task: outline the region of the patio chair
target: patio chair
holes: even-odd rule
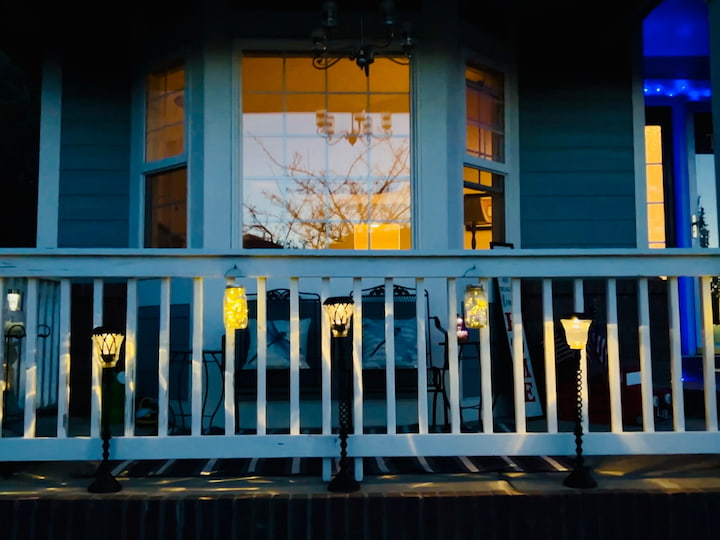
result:
[[[363,380],[366,395],[385,394],[385,370],[387,366],[385,348],[385,285],[362,289],[363,342],[362,351]],[[417,327],[416,310],[417,294],[416,289],[395,284],[393,288],[396,385],[396,391],[400,396],[404,393],[417,393]],[[423,295],[427,320],[426,329],[426,345],[425,358],[427,373],[427,391],[433,395],[432,404],[432,427],[437,426],[437,398],[442,398],[446,425],[448,421],[449,400],[445,384],[446,362],[439,366],[434,365],[432,355],[431,328],[430,321],[437,318],[429,315],[429,291],[424,290]]]
[[[266,292],[267,356],[267,399],[287,399],[289,392],[290,344],[290,291],[286,289],[273,289]],[[320,297],[317,293],[299,292],[300,346],[300,383],[301,391],[304,396],[319,396],[321,387],[321,369],[320,318],[321,314]],[[246,329],[236,331],[235,361],[236,375],[235,386],[238,399],[244,399],[257,394],[257,295],[252,293],[248,295],[248,311],[249,323]],[[225,340],[223,335],[222,348],[224,352]]]

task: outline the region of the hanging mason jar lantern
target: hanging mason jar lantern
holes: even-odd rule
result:
[[[465,313],[465,317],[464,321],[467,328],[480,328],[488,326],[488,300],[486,292],[484,288],[481,284],[471,284],[466,287],[463,302]]]
[[[226,285],[223,302],[223,310],[224,326],[227,331],[247,328],[248,324],[248,306],[247,299],[244,287],[238,284],[235,277],[228,277],[226,281]]]

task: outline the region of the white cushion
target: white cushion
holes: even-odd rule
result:
[[[290,365],[290,322],[286,320],[267,320],[267,369],[288,369]],[[250,319],[247,330],[249,339],[249,344],[247,360],[241,369],[257,369],[257,323],[256,319]],[[311,318],[300,319],[300,368],[305,369],[309,368],[306,357],[307,342]]]
[[[374,319],[363,319],[362,356],[363,368],[386,368],[385,338],[385,321]],[[417,366],[417,323],[415,319],[395,319],[394,326],[395,366],[405,368]]]

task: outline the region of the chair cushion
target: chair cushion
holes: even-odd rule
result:
[[[385,321],[378,319],[363,319],[363,343],[362,350],[363,368],[386,368],[385,338]],[[399,368],[413,368],[417,366],[417,319],[394,319],[395,366]]]
[[[267,369],[288,369],[290,365],[290,322],[286,320],[267,320]],[[257,369],[257,319],[250,319],[247,330],[249,342],[247,361],[241,369]],[[300,365],[301,369],[309,368],[306,357],[308,335],[311,322],[311,318],[302,318],[300,322]]]

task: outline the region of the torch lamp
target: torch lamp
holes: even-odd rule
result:
[[[561,320],[565,333],[567,344],[575,353],[576,367],[577,392],[576,397],[577,407],[574,430],[576,446],[576,456],[573,469],[563,482],[565,486],[576,488],[591,488],[596,487],[597,483],[590,473],[589,467],[584,466],[582,446],[582,438],[583,434],[582,425],[583,414],[582,407],[582,377],[581,352],[586,346],[589,328],[593,321],[581,313],[575,313],[569,317]]]
[[[111,434],[110,422],[111,406],[110,386],[112,381],[112,371],[118,361],[120,350],[124,337],[122,333],[103,327],[97,327],[93,330],[92,339],[102,370],[101,403],[101,431],[103,454],[102,461],[97,469],[95,479],[88,488],[89,493],[110,493],[122,490],[120,483],[112,475],[109,460],[109,449]]]
[[[334,492],[351,492],[356,491],[361,487],[354,477],[354,473],[347,455],[347,443],[348,435],[352,428],[352,414],[350,400],[352,389],[352,371],[347,363],[345,352],[346,345],[345,341],[348,335],[353,312],[353,301],[351,297],[332,297],[325,300],[323,304],[326,315],[330,324],[333,340],[337,354],[341,383],[338,415],[339,419],[340,459],[338,472],[328,485],[328,490]]]

